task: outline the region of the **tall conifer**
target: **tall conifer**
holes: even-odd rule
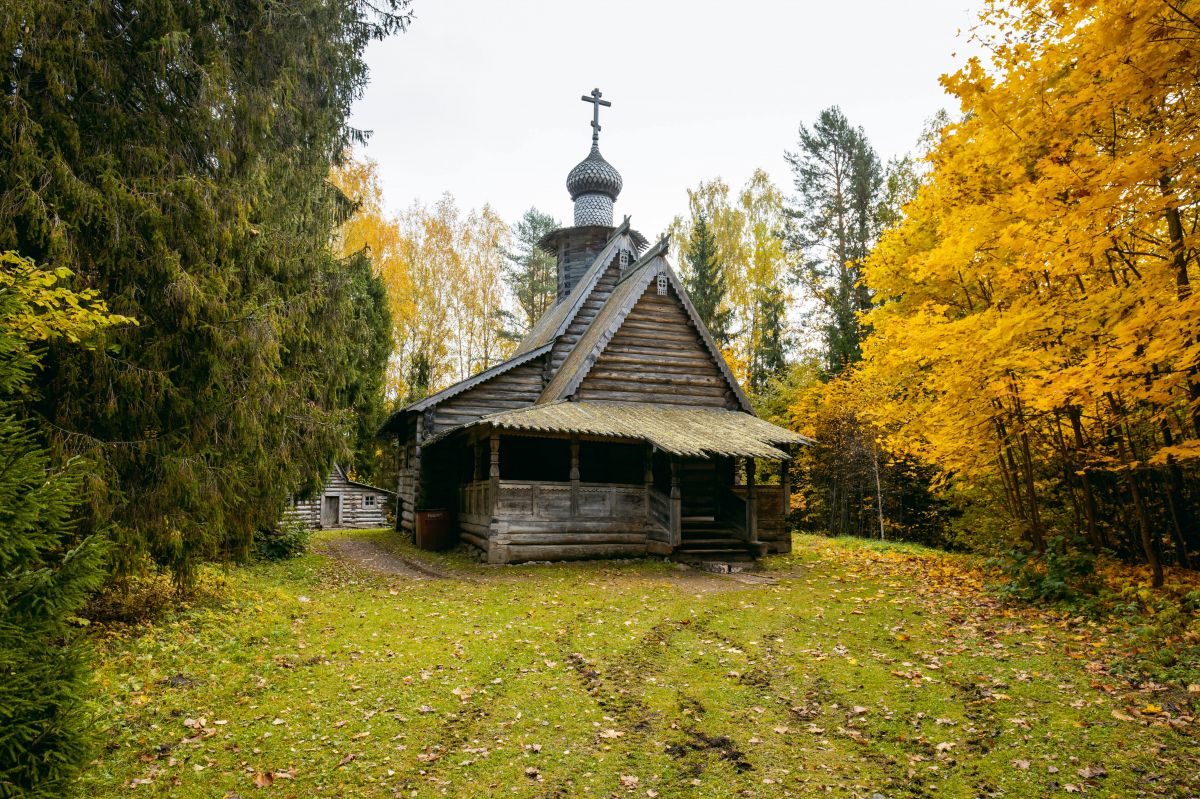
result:
[[[112,519],[126,560],[146,550],[185,579],[198,560],[247,549],[254,529],[272,525],[288,490],[322,481],[336,454],[350,448],[352,411],[369,400],[379,328],[358,311],[373,302],[370,280],[332,254],[331,238],[349,206],[327,180],[329,167],[360,134],[345,121],[368,76],[362,54],[368,42],[404,28],[407,0],[293,0],[285,10],[269,0],[160,0],[83,4],[66,0],[11,0],[0,10],[0,48],[6,59],[0,145],[0,249],[15,248],[44,264],[77,266],[76,286],[98,288],[116,311],[139,318],[141,326],[122,331],[107,348],[87,353],[52,345],[38,381],[42,398],[38,410],[55,432],[51,442],[60,455],[87,454],[96,465],[86,487],[90,528]]]
[[[726,304],[727,280],[723,266],[718,260],[716,240],[705,214],[700,212],[693,220],[688,248],[684,256],[688,269],[683,279],[687,292],[701,319],[705,324],[717,345],[723,349],[730,346],[732,311]]]

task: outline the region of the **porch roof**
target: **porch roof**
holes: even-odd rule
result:
[[[777,446],[788,444],[812,444],[811,439],[765,421],[745,412],[641,403],[561,401],[492,414],[429,439],[430,444],[456,431],[471,427],[490,426],[497,429],[562,434],[574,433],[645,441],[670,454],[688,457],[732,456],[782,460],[791,456]]]

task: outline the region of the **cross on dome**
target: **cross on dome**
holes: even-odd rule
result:
[[[590,95],[585,95],[581,97],[582,101],[593,104],[593,119],[591,123],[593,130],[592,140],[594,144],[598,144],[598,139],[601,128],[599,121],[599,110],[601,106],[611,107],[611,101],[601,100],[602,93],[598,88],[594,88]]]

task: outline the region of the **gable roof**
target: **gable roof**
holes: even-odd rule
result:
[[[374,486],[353,480],[349,478],[345,469],[339,464],[335,462],[334,467],[335,471],[349,484],[358,487],[393,496],[397,493],[396,492]]]
[[[630,230],[630,220],[627,216],[620,226],[614,229],[605,245],[596,256],[588,270],[565,299],[548,309],[519,344],[516,351],[519,354],[532,349],[550,344],[565,332],[619,251],[618,243],[627,236],[636,251],[640,251],[646,244],[640,235]]]
[[[743,412],[711,408],[692,408],[646,403],[595,401],[559,402],[500,412],[436,435],[426,443],[431,445],[467,427],[488,425],[496,429],[564,434],[572,433],[644,441],[669,454],[685,457],[750,457],[777,460],[788,459],[790,454],[778,448],[790,444],[812,444],[811,439]]]
[[[414,402],[390,415],[379,430],[379,435],[386,435],[394,429],[404,414],[423,411],[527,362],[532,361],[550,351],[552,342],[538,348],[514,356],[479,373]]]
[[[723,355],[697,313],[679,279],[665,257],[670,241],[665,237],[646,252],[623,276],[589,327],[581,337],[543,391],[538,400],[538,405],[565,399],[574,393],[652,281],[661,273],[666,276],[689,318],[743,411],[753,414],[751,405],[728,366]]]

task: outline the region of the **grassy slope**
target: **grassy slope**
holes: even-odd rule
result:
[[[1115,689],[1098,655],[1114,644],[1103,631],[1001,608],[980,595],[977,580],[948,557],[910,549],[798,536],[795,555],[768,563],[779,584],[747,586],[728,579],[681,572],[662,562],[598,563],[486,568],[444,555],[461,579],[419,581],[361,573],[321,556],[231,570],[228,602],[105,638],[97,680],[109,745],[85,779],[87,796],[135,795],[184,797],[261,796],[872,796],[1038,796],[1080,789],[1095,796],[1194,796],[1200,759],[1194,724],[1170,725],[1198,697],[1181,691],[1146,696]],[[386,533],[354,533],[401,549]],[[195,684],[159,682],[177,674]]]

